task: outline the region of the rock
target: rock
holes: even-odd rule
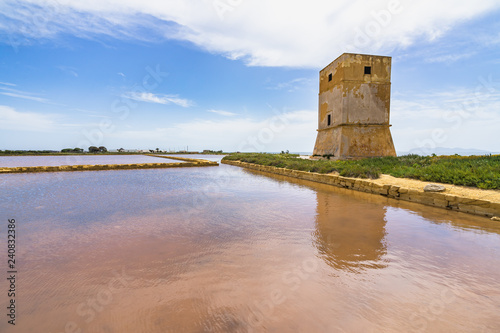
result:
[[[424,187],[424,192],[442,192],[446,190],[446,188],[444,186],[435,184],[429,184]]]
[[[491,220],[496,221],[500,221],[500,217],[494,216],[491,218]]]

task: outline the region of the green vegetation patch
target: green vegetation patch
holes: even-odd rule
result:
[[[470,156],[465,157],[459,156],[421,156],[413,154],[396,157],[387,157],[356,160],[341,160],[337,161],[327,160],[319,160],[315,161],[300,159],[298,155],[288,154],[242,153],[227,155],[223,160],[238,161],[310,172],[325,173],[338,172],[341,176],[376,179],[382,174],[387,174],[401,178],[410,178],[424,181],[476,187],[484,189],[500,189],[500,155]]]

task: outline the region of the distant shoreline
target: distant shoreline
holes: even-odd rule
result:
[[[232,153],[215,153],[209,152],[211,153],[193,152],[162,152],[158,153],[154,152],[155,153],[147,152],[116,152],[94,153],[69,153],[55,152],[45,153],[41,152],[37,153],[38,152],[14,153],[3,153],[0,150],[0,157],[3,156],[89,156],[112,155],[120,155],[124,156],[129,155],[147,155],[151,154],[164,155],[227,155]]]
[[[202,159],[197,159],[167,156],[149,155],[155,157],[166,158],[173,160],[179,160],[184,162],[182,163],[143,163],[121,164],[107,164],[85,165],[70,165],[48,166],[37,166],[15,167],[0,167],[0,174],[25,173],[56,172],[83,171],[93,171],[114,170],[137,169],[173,168],[184,167],[195,167],[216,166],[220,165],[216,162]]]

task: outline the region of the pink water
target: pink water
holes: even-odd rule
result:
[[[69,173],[20,174],[0,175],[0,215],[5,226],[8,218],[15,218],[18,225],[17,249],[18,267],[17,321],[15,328],[8,324],[4,313],[0,322],[0,332],[357,332],[500,332],[500,224],[487,219],[317,184],[247,171],[233,166],[222,165],[208,168],[124,170]],[[1,269],[6,272],[6,228],[0,231]],[[7,305],[6,292],[0,292],[0,305],[4,310]],[[6,290],[7,284],[4,278],[0,288]]]
[[[88,165],[111,164],[123,164],[146,163],[178,163],[182,161],[143,155],[68,155],[64,156],[0,156],[0,167],[16,167],[20,166],[24,167],[33,166],[48,166],[71,165]]]

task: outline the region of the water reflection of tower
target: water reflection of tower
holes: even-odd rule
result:
[[[365,268],[381,268],[385,267],[382,257],[386,252],[385,236],[386,232],[385,209],[380,204],[367,202],[354,197],[319,191],[317,191],[317,205],[316,228],[314,232],[314,242],[322,258],[332,267],[353,272],[359,272]]]

